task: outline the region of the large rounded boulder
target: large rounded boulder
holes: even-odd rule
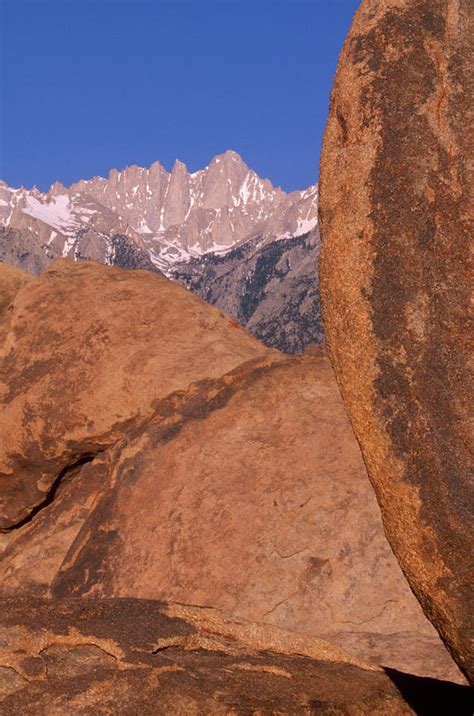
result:
[[[470,298],[468,209],[470,189],[468,166],[470,154],[467,122],[472,104],[472,4],[465,0],[365,0],[357,13],[339,60],[321,159],[320,210],[322,241],[320,275],[325,329],[332,363],[382,511],[387,537],[414,592],[463,670],[472,678],[474,670],[472,643],[472,548],[473,544],[472,433],[472,326],[469,310]]]
[[[55,486],[65,472],[87,460],[114,443],[134,421],[143,420],[153,412],[153,403],[171,392],[205,377],[217,377],[247,360],[269,352],[262,344],[223,314],[175,283],[146,271],[129,271],[87,262],[74,263],[64,260],[52,264],[37,280],[26,282],[20,277],[9,278],[8,307],[0,327],[0,529],[9,529],[27,520],[54,495]]]

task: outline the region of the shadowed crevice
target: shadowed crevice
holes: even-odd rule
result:
[[[6,533],[19,529],[32,521],[38,513],[50,505],[54,500],[60,487],[66,478],[71,476],[71,472],[80,470],[84,465],[91,462],[102,452],[102,450],[92,454],[87,453],[65,466],[60,472],[52,484],[44,499],[31,510],[26,516],[16,523],[0,531]]]
[[[458,716],[471,716],[474,711],[474,695],[470,687],[432,678],[417,676],[386,667],[384,671],[395,685],[406,702],[418,716],[435,716],[435,714],[452,714]]]

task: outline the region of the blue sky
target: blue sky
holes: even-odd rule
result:
[[[0,177],[12,186],[38,186],[45,190],[56,178],[65,184],[132,164],[146,166],[158,159],[169,170],[177,157],[192,171],[204,167],[215,154],[230,149],[238,151],[252,168],[286,190],[300,189],[316,181],[319,150],[326,117],[331,83],[339,52],[359,0],[0,0],[1,84]]]

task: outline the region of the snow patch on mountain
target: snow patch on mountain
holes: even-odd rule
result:
[[[22,209],[23,213],[27,214],[42,221],[52,227],[61,231],[68,230],[73,230],[76,226],[76,221],[73,220],[71,209],[71,202],[68,196],[62,196],[54,197],[50,202],[44,203],[31,196],[26,196],[26,206]]]
[[[48,201],[41,200],[33,196],[25,196],[25,205],[21,212],[41,221],[65,235],[75,235],[82,223],[89,223],[91,216],[98,211],[84,206],[75,206],[74,198],[72,198],[67,195],[60,195],[52,198]],[[68,254],[63,251],[64,256]]]
[[[300,236],[308,233],[316,227],[317,223],[317,217],[314,217],[310,219],[307,218],[303,219],[298,219],[297,227],[294,236]]]

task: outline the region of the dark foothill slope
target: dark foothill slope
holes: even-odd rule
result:
[[[151,261],[148,254],[134,243],[129,237],[119,234],[113,234],[109,239],[109,248],[106,263],[107,265],[130,269],[141,269],[151,271],[159,275],[164,275]],[[79,250],[75,256],[75,260],[90,260],[92,257],[87,254],[87,250],[83,255]]]
[[[34,276],[39,276],[44,269],[52,262],[61,258],[63,254],[52,245],[47,245],[33,232],[26,229],[7,228],[0,226],[0,261],[22,270]],[[74,260],[97,260],[108,265],[132,269],[145,269],[161,275],[162,273],[151,261],[148,255],[143,249],[136,245],[132,239],[124,235],[118,234],[112,234],[106,241],[107,245],[102,254],[97,255],[96,247],[83,237],[74,255]]]
[[[473,10],[470,0],[381,0],[365,0],[356,15],[339,60],[321,159],[320,214],[322,241],[320,274],[325,332],[336,375],[378,497],[388,538],[415,594],[465,673],[474,678],[472,638],[473,571],[472,412],[473,381],[469,363],[473,353],[468,215],[471,185],[468,174],[470,156],[468,124],[472,111],[472,74]]]
[[[43,241],[31,231],[27,229],[19,229],[12,227],[6,227],[0,226],[0,260],[27,273],[37,277],[46,267],[52,261],[60,258],[61,254],[52,247],[45,247]]]
[[[323,342],[318,280],[314,270],[319,255],[319,234],[317,229],[308,234],[270,242],[263,245],[260,236],[249,241],[223,255],[209,253],[173,267],[172,276],[206,301],[226,312],[269,347],[273,347],[290,354],[301,353],[308,344]]]

